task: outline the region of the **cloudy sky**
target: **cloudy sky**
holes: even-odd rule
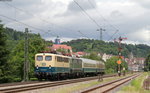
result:
[[[1,0],[0,3],[0,19],[5,26],[10,27],[17,30],[24,31],[25,28],[29,28],[32,32],[33,33],[39,33],[43,36],[42,37],[49,40],[52,39],[52,40],[58,36],[64,41],[64,40],[68,40],[80,38],[85,38],[87,37],[93,39],[99,39],[99,33],[96,29],[102,28],[107,30],[103,32],[103,40],[107,41],[111,41],[115,38],[118,38],[119,36],[126,37],[129,39],[123,42],[128,43],[133,43],[150,44],[150,8],[150,0]]]

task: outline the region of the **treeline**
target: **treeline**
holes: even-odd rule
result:
[[[21,81],[23,80],[23,76],[24,52],[24,39],[25,35],[24,32],[17,31],[9,28],[4,28],[2,24],[0,24],[0,83],[8,82]],[[40,52],[44,50],[46,46],[44,38],[43,40],[39,34],[29,34],[29,56],[30,68],[29,77],[32,78],[34,77],[34,56],[35,54]]]
[[[90,39],[78,39],[76,40],[69,41],[67,42],[62,43],[64,44],[68,44],[66,45],[72,46],[73,50],[76,51],[80,51],[91,52],[95,51],[96,52],[109,54],[118,55],[118,44],[113,42],[107,42],[98,40]],[[135,45],[131,44],[122,44],[122,49],[123,47],[122,54],[123,56],[128,57],[128,55],[132,52],[135,57],[147,57],[150,51],[150,46],[142,44]]]

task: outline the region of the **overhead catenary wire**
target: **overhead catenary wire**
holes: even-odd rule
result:
[[[89,4],[94,8],[95,8],[95,10],[99,17],[101,18],[106,22],[113,28],[116,30],[118,30],[118,28],[117,28],[113,25],[101,14],[99,12],[94,6],[90,0],[88,0]]]
[[[57,25],[46,20],[45,20],[39,16],[32,13],[24,10],[20,8],[14,6],[6,2],[5,3],[5,4],[15,9],[16,10],[18,10],[32,16],[36,16],[37,17],[42,21],[48,24],[50,24],[56,26],[60,28],[62,28],[66,31],[76,31],[74,30],[60,26],[61,25]],[[56,36],[52,33],[51,34],[52,36]],[[59,35],[55,35],[60,37],[62,36]],[[44,33],[40,35],[43,35],[47,32]],[[61,39],[65,41],[65,40],[61,38]]]
[[[24,10],[16,7],[10,4],[5,2],[5,4],[6,4],[11,7],[15,9],[25,13],[32,16],[36,16],[42,21],[49,24],[55,25],[59,27],[63,28],[63,27],[57,25],[49,22],[50,21],[45,20],[42,18],[34,14]],[[86,15],[87,14],[89,18],[99,27],[101,26],[89,15],[88,15],[89,14],[85,12],[87,11],[84,11],[84,9],[75,1],[79,6],[84,12]],[[68,32],[69,29],[69,31],[73,31],[73,30],[66,28],[65,28]],[[82,33],[82,35],[86,36],[87,37],[86,35]]]
[[[64,27],[63,27],[59,25],[57,25],[48,21],[44,19],[39,16],[32,13],[24,10],[20,8],[14,6],[6,2],[4,3],[11,7],[25,13],[34,17],[35,15],[37,17],[42,21],[48,24],[54,25],[60,28],[62,28],[67,31],[74,31],[74,30]]]
[[[78,32],[83,36],[89,39],[91,39],[79,30]]]
[[[47,34],[45,35],[50,34],[55,37],[58,36],[53,34],[54,33],[49,33],[52,31],[49,30],[47,31],[46,31],[40,35],[44,35]]]
[[[18,8],[17,7],[5,2],[5,4],[6,4],[11,7],[12,7],[17,10],[21,11],[29,15],[38,17],[40,20],[46,23],[58,26],[59,27],[63,28],[67,31],[70,30],[71,32],[71,29],[65,28],[61,26],[54,24],[46,20],[45,20],[39,16],[29,12],[22,9]],[[89,17],[99,28],[100,26],[96,21],[96,19],[95,21],[82,7],[77,3],[79,2],[77,2],[74,0],[72,1],[74,1],[79,5],[82,10],[85,11],[84,13],[90,16]],[[85,34],[83,35],[87,37]],[[41,31],[42,31],[42,30],[41,29]],[[72,31],[73,31],[73,30],[72,29]],[[108,34],[107,33],[107,35],[108,35]],[[54,36],[54,35],[53,34],[53,36]]]
[[[48,21],[41,18],[41,17],[29,12],[24,10],[20,8],[18,8],[6,2],[4,3],[11,7],[15,9],[16,10],[18,10],[32,16],[36,16],[42,21],[46,23],[58,26],[58,27],[66,29],[67,32],[68,30],[71,31],[71,29],[65,28],[61,26],[57,25],[53,23],[51,23]],[[37,30],[35,27],[31,26],[21,22],[17,21],[16,19],[13,19],[14,22],[16,20],[16,21],[25,25],[29,27],[34,28]],[[44,33],[40,35],[49,34],[49,32],[47,31]],[[55,37],[58,36],[58,35],[53,35],[55,34],[51,33],[50,34]],[[41,31],[43,31],[42,29]],[[12,19],[12,18],[11,17],[11,19]],[[59,36],[60,36],[61,35],[59,35]],[[61,37],[61,39],[62,39],[62,38]]]
[[[117,28],[113,25],[101,14],[99,12],[94,6],[90,0],[88,0],[89,4],[93,7],[91,8],[95,8],[95,10],[99,17],[101,20],[101,18],[106,22],[113,28],[116,30],[113,35],[112,35],[108,41],[110,41],[110,39],[112,39],[114,35],[118,32],[119,32],[118,28]],[[109,36],[107,32],[106,34]]]
[[[32,28],[39,31],[45,31],[39,28],[34,27],[30,25],[24,23],[12,18],[8,17],[4,15],[0,14],[0,16],[8,19],[16,22],[24,25]]]
[[[46,34],[46,31],[42,29],[29,25],[25,23],[19,21],[15,19],[8,17],[4,15],[0,14],[0,16],[5,18],[16,22],[24,25],[31,28],[36,30],[45,32]],[[52,35],[54,36],[53,33]]]
[[[43,31],[44,33],[40,35],[49,34],[50,34],[54,37],[57,37],[59,35],[54,35],[53,33],[49,33],[52,31],[47,31],[33,26],[27,24],[19,21],[15,19],[8,17],[4,15],[0,14],[0,16],[5,18],[16,22],[24,25],[31,28],[39,31]],[[65,40],[63,38],[60,39]]]
[[[119,32],[119,30],[115,30],[117,31],[110,37],[108,41],[110,41],[117,32]]]
[[[95,21],[97,20],[95,20],[82,8],[79,4],[79,3],[74,0],[73,0],[76,5],[86,14],[88,18],[94,22],[98,28],[102,27]]]
[[[78,7],[87,15],[85,16],[89,16],[87,17],[94,22],[98,28],[102,28],[103,27],[99,25],[96,20],[93,19],[84,9],[85,8],[82,8],[78,2],[74,0],[73,0],[76,5],[78,5]],[[106,33],[109,37],[109,34],[107,32]]]

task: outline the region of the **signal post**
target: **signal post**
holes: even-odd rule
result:
[[[126,38],[119,37],[118,40],[119,41],[114,40],[116,41],[114,42],[118,42],[118,62],[117,60],[118,68],[118,76],[121,76],[121,66],[122,60],[121,62],[122,57],[121,50],[122,52],[121,41],[124,39],[128,39]]]

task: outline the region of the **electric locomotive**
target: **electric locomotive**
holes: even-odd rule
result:
[[[35,57],[35,74],[38,79],[48,79],[59,78],[61,76],[67,76],[69,75],[70,67],[69,68],[70,64],[69,66],[70,62],[70,57],[56,54],[48,53],[38,53],[40,54],[36,54]]]

